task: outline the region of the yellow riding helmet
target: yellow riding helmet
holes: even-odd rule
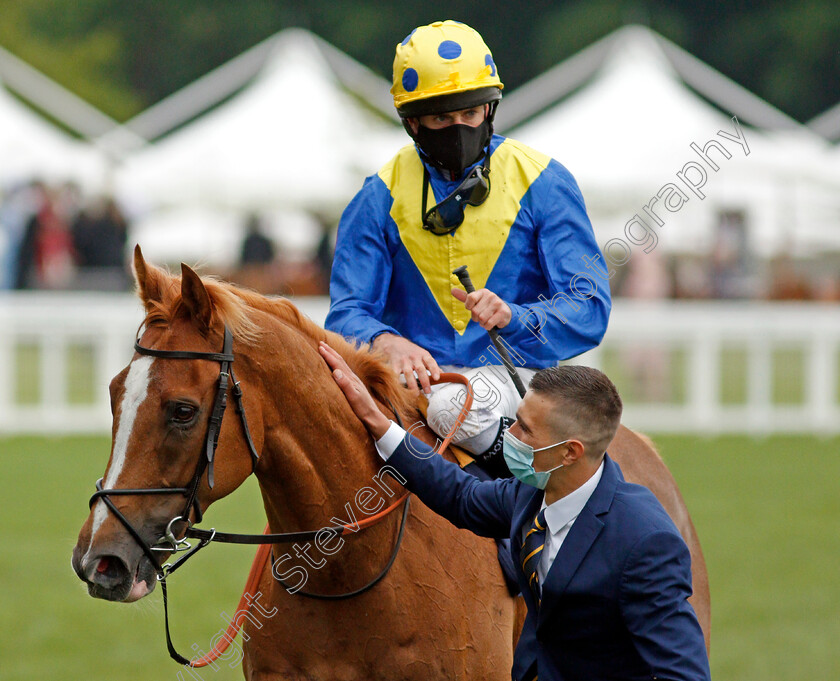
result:
[[[395,105],[401,117],[414,117],[463,109],[500,100],[502,85],[491,53],[479,33],[464,23],[448,20],[416,28],[397,46],[393,70],[393,85],[391,89]]]

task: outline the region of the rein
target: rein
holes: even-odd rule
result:
[[[194,512],[196,524],[201,522],[203,516],[197,496],[201,480],[206,470],[209,488],[214,487],[214,459],[227,402],[227,392],[231,391],[252,461],[252,474],[256,469],[259,458],[250,433],[242,400],[242,389],[233,372],[233,336],[225,325],[222,353],[161,350],[145,347],[136,338],[134,348],[139,354],[166,359],[185,360],[198,359],[220,362],[220,372],[216,394],[208,423],[203,456],[199,457],[194,474],[186,487],[104,489],[102,477],[96,483],[96,491],[89,500],[90,508],[98,500],[103,501],[143,551],[155,570],[163,595],[166,641],[170,657],[179,663],[193,667],[202,667],[212,663],[225,651],[240,629],[241,624],[231,623],[225,635],[210,652],[196,660],[189,660],[177,652],[171,639],[168,608],[167,578],[197,552],[213,542],[253,545],[260,545],[251,568],[237,611],[249,608],[250,602],[245,598],[258,583],[272,554],[271,544],[290,543],[314,540],[315,536],[326,529],[340,536],[351,529],[356,532],[379,522],[402,504],[404,505],[400,526],[394,549],[386,566],[372,581],[355,591],[342,594],[320,594],[290,590],[280,579],[273,577],[291,593],[314,599],[337,600],[352,598],[371,589],[385,577],[395,562],[403,538],[409,510],[410,492],[406,493],[381,512],[350,525],[340,525],[313,531],[282,533],[244,534],[221,532],[194,527],[189,515]],[[109,497],[140,494],[181,494],[187,497],[183,512],[168,522],[164,535],[150,546]],[[438,451],[443,454],[457,430],[463,423],[472,405],[473,392],[468,380],[460,374],[444,373],[437,382],[460,382],[466,386],[466,399],[453,427]],[[161,564],[154,552],[170,553],[187,552],[174,563]],[[187,526],[182,538],[176,538],[173,525],[183,521]],[[399,425],[403,425],[398,412],[390,405]],[[194,548],[186,539],[198,539]]]

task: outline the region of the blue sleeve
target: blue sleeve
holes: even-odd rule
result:
[[[693,609],[686,599],[692,595],[690,555],[687,547],[679,535],[669,531],[656,531],[642,538],[629,554],[623,569],[620,602],[623,617],[638,652],[650,667],[653,677],[673,681],[710,681],[710,671],[703,633]]]
[[[375,175],[366,179],[364,185],[344,211],[339,224],[330,282],[330,307],[325,323],[326,329],[363,342],[370,342],[377,335],[387,332],[399,335],[396,330],[380,321],[384,310],[392,275],[392,254],[389,250],[385,226],[390,217],[390,194],[380,178]]]
[[[514,479],[483,481],[463,471],[458,465],[444,459],[427,445],[408,433],[406,437],[387,462],[407,479],[405,486],[435,512],[444,517],[457,527],[467,529],[481,536],[496,538],[510,538],[513,510],[520,483]]]
[[[608,273],[585,208],[584,200],[573,177],[562,165],[553,160],[534,183],[523,201],[523,209],[531,215],[535,225],[539,262],[549,288],[549,296],[523,304],[508,303],[512,312],[512,322],[500,332],[513,345],[533,343],[548,344],[557,359],[568,359],[598,345],[606,332],[611,306]]]

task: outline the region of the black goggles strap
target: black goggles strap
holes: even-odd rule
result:
[[[431,188],[429,170],[425,163],[422,191],[421,217],[424,229],[430,231],[434,234],[440,236],[448,234],[455,230],[463,221],[465,205],[480,205],[486,198],[474,203],[468,198],[460,201],[461,219],[450,226],[446,226],[443,230],[434,227],[428,220],[429,216],[441,205],[448,201],[461,190],[464,184],[475,174],[479,174],[487,184],[487,190],[489,194],[489,179],[490,149],[488,145],[482,164],[474,168],[454,191],[427,212],[427,206],[428,194]],[[471,190],[471,197],[477,185],[478,181]]]

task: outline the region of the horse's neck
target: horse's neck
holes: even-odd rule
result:
[[[258,472],[269,521],[274,531],[293,531],[317,529],[331,525],[330,519],[346,517],[346,503],[353,502],[360,489],[370,486],[381,464],[372,439],[350,408],[321,359],[310,347],[292,346],[286,342],[282,361],[271,369],[262,363],[259,368],[264,398],[262,406],[265,435],[261,464]]]
[[[391,477],[379,475],[381,463],[372,439],[350,408],[319,356],[312,353],[311,347],[308,352],[286,352],[282,364],[267,372],[265,364],[255,366],[250,378],[262,381],[262,422],[264,429],[261,460],[257,472],[271,532],[316,531],[338,525],[348,525],[352,530],[339,537],[322,535],[309,542],[297,542],[293,546],[275,547],[281,558],[303,567],[308,575],[306,590],[323,593],[347,593],[361,587],[381,571],[393,549],[395,532],[401,516],[399,512],[390,513],[384,520],[362,530],[356,525],[393,504],[404,491]]]
[[[353,500],[358,490],[376,474],[376,453],[371,440],[364,428],[350,428],[348,423],[337,429],[335,422],[320,418],[318,414],[292,413],[288,414],[290,422],[299,424],[294,430],[274,429],[267,435],[264,447],[265,466],[261,466],[259,477],[270,524],[279,526],[275,531],[294,531],[314,529],[331,525],[330,518],[340,515],[346,503]],[[312,424],[300,425],[301,416],[312,418]]]

